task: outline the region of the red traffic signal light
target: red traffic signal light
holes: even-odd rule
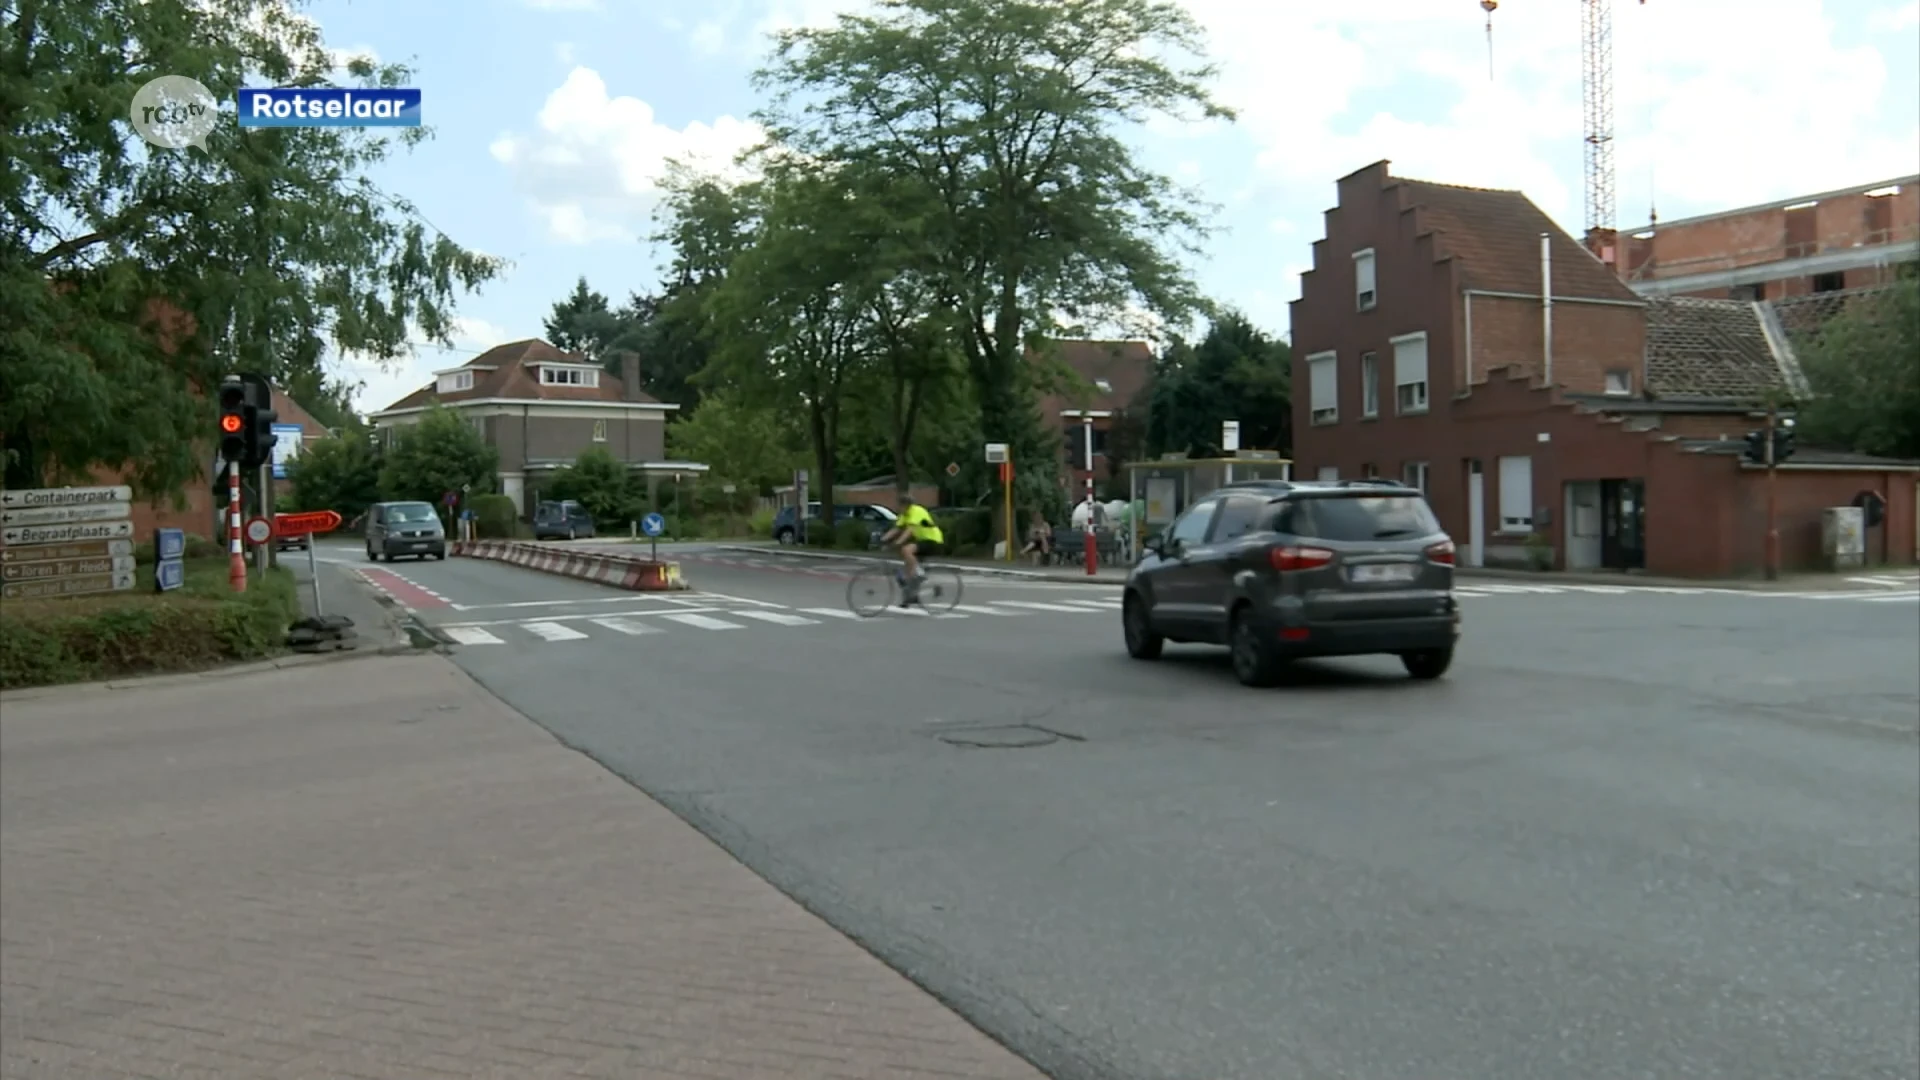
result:
[[[240,432],[243,426],[242,416],[230,413],[223,415],[220,419],[220,427],[223,432],[229,434],[236,434]]]

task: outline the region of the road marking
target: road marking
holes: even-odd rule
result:
[[[1904,583],[1901,578],[1886,576],[1856,576],[1845,579],[1851,582],[1887,587],[1898,587]]]
[[[743,629],[741,625],[703,615],[683,612],[662,614],[663,619],[706,630],[720,630]]]
[[[1094,609],[1086,607],[1076,607],[1063,604],[1058,604],[1029,601],[1005,600],[995,600],[993,604],[1045,611],[1076,613],[1094,613]]]
[[[1008,611],[986,606],[958,604],[952,610],[977,615],[989,615],[1007,617],[1022,617],[1023,612]]]
[[[1859,598],[1861,602],[1881,603],[1920,602],[1920,593],[1907,593],[1903,594],[1865,596]]]
[[[466,626],[443,627],[444,632],[456,642],[462,645],[504,644],[503,640],[483,628]]]
[[[1073,599],[1062,599],[1061,603],[1087,607],[1102,611],[1111,611],[1119,609],[1122,605],[1122,601],[1115,599],[1110,600],[1106,599],[1089,600]]]
[[[620,616],[595,617],[589,620],[593,624],[624,634],[632,636],[661,632],[659,628],[651,626]]]
[[[525,629],[550,642],[586,639],[589,635],[557,622],[527,622],[519,624]]]
[[[649,597],[628,595],[579,599],[511,602],[480,604],[451,604],[452,609],[458,611],[468,611],[502,609],[516,609],[549,606],[644,602],[654,599]]]
[[[557,622],[581,620],[590,620],[603,617],[623,617],[657,616],[665,614],[668,609],[619,611],[610,615],[578,613],[549,615],[538,621]],[[464,620],[459,622],[435,624],[444,629],[451,626],[482,626],[523,625],[523,619],[493,619],[489,620]],[[698,612],[731,613],[737,609],[714,606],[688,609],[670,609],[677,613]]]
[[[818,620],[808,618],[779,611],[744,610],[731,613],[739,617],[751,619],[783,626],[819,625]]]
[[[963,614],[955,614],[951,612],[933,613],[919,606],[901,607],[896,605],[883,609],[884,613],[894,615],[917,618],[960,619],[969,617]]]
[[[862,617],[854,612],[844,609],[815,607],[799,609],[809,614],[849,620],[857,620]]]
[[[696,595],[685,602],[700,603],[700,597],[712,597],[725,600],[730,600],[765,608],[785,609],[786,605],[765,601],[749,597],[745,597],[702,590],[696,590]]]

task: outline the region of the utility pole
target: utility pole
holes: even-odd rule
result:
[[[1776,447],[1778,424],[1778,404],[1769,403],[1765,431],[1766,506],[1765,575],[1768,581],[1778,580],[1779,572],[1779,558],[1778,503]]]
[[[1088,511],[1087,527],[1085,531],[1084,561],[1087,576],[1095,576],[1097,567],[1096,507],[1094,495],[1093,417],[1087,412],[1083,417],[1083,430],[1084,464],[1087,471],[1085,487]]]

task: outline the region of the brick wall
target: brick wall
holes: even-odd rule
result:
[[[1644,376],[1645,317],[1643,308],[1623,305],[1560,302],[1553,305],[1553,381],[1574,393],[1603,393],[1606,370],[1629,370],[1637,392]],[[1474,384],[1485,383],[1488,372],[1504,366],[1515,366],[1537,380],[1542,375],[1544,328],[1540,301],[1477,296],[1471,298],[1471,363]]]
[[[1776,206],[1700,220],[1658,226],[1651,238],[1639,234],[1628,241],[1636,265],[1651,258],[1651,264],[1632,275],[1637,280],[1667,278],[1757,265],[1838,250],[1920,240],[1920,185],[1906,184],[1895,194],[1870,197],[1863,191],[1825,197],[1812,206]],[[1812,278],[1798,277],[1767,282],[1766,299],[1807,295],[1814,290]],[[1844,287],[1853,288],[1885,283],[1893,272],[1891,267],[1868,267],[1845,272]],[[1726,298],[1726,288],[1687,294],[1710,298]]]

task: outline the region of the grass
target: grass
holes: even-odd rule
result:
[[[150,548],[138,562],[134,591],[85,596],[8,601],[0,609],[0,690],[144,675],[195,671],[272,656],[284,651],[287,629],[301,615],[294,578],[284,569],[250,573],[246,593],[230,591],[226,556],[202,554],[184,561],[184,586],[168,593],[153,593]]]

